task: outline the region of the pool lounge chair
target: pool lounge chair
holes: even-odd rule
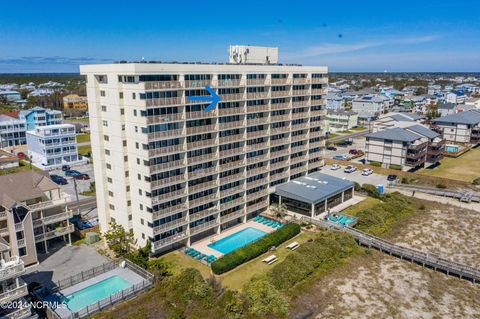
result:
[[[280,224],[277,228],[278,229],[280,229],[285,225],[281,223]]]
[[[258,221],[260,218],[260,217],[258,214],[254,219],[254,221]]]
[[[196,260],[201,260],[208,255],[203,254],[200,254],[200,255],[196,257]]]
[[[195,250],[195,251],[190,254],[190,256],[194,258],[200,254],[200,252]]]
[[[276,221],[271,220],[273,221],[271,221],[265,225],[271,227],[275,222]]]
[[[269,225],[273,228],[276,228],[279,224],[276,220],[272,225]]]
[[[354,217],[350,217],[345,223],[345,225],[348,225],[355,221],[356,218]]]
[[[349,218],[349,217],[345,215],[339,222],[341,224],[345,224],[345,223]]]
[[[260,217],[257,221],[257,222],[261,223],[266,219],[264,217]]]
[[[276,256],[274,255],[272,255],[268,257],[263,260],[263,262],[267,263],[269,265],[273,263],[278,260]]]
[[[270,222],[270,220],[268,219],[264,219],[266,220],[261,223],[265,225]]]
[[[337,222],[337,218],[334,217],[330,215],[328,215],[328,220],[332,222]]]

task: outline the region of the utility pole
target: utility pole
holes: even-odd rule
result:
[[[72,177],[74,184],[75,193],[76,197],[77,207],[77,215],[80,215],[79,198],[77,186],[77,183],[75,177]]]

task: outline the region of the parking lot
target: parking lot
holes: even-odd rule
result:
[[[335,151],[326,149],[325,152],[325,156],[328,158],[333,158],[333,156],[338,155],[345,155],[349,156],[349,151],[353,149],[357,150],[365,151],[365,137],[361,137],[353,138],[352,140],[353,144],[348,146],[341,146],[331,145],[337,148]],[[352,160],[352,162],[357,163],[362,163],[364,156]]]
[[[84,165],[72,167],[72,169],[84,173],[88,174],[90,178],[89,180],[77,180],[77,186],[79,197],[79,199],[89,198],[86,196],[80,195],[80,193],[89,189],[90,183],[94,181],[93,166],[89,164]],[[55,174],[63,177],[67,179],[68,183],[67,185],[61,185],[61,190],[71,196],[72,201],[76,200],[75,190],[74,185],[73,178],[65,176],[64,172],[60,169],[50,171],[50,175]]]
[[[344,170],[346,166],[342,165],[340,169],[336,170],[332,170],[330,165],[325,165],[322,169],[322,173],[323,173],[340,178],[344,178],[351,181],[359,183],[361,185],[365,184],[369,184],[376,185],[381,184],[386,186],[388,184],[387,180],[387,176],[374,173],[368,176],[361,175],[361,170],[358,170],[352,173],[345,173]]]

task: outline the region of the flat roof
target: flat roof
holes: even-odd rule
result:
[[[275,193],[280,196],[285,197],[312,204],[316,204],[344,191],[354,187],[354,183],[351,181],[326,174],[317,172],[277,186]]]

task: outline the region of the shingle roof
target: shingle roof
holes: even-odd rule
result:
[[[469,111],[456,113],[441,117],[438,118],[433,120],[434,123],[445,123],[464,124],[475,125],[480,123],[480,112],[479,112],[475,110],[471,110]]]
[[[321,173],[314,173],[307,176],[299,178],[289,182],[276,186],[276,191],[274,192],[278,195],[308,203],[315,204],[323,201],[330,197],[349,189],[353,187],[354,183],[348,180],[341,179],[333,176]]]
[[[46,176],[40,173],[31,171],[12,174],[0,175],[0,204],[6,207],[10,207],[16,202],[24,201],[30,199],[41,197],[43,196],[45,191],[57,189],[60,187]]]
[[[433,139],[439,136],[440,134],[421,125],[414,125],[405,128],[406,130],[410,130],[414,132],[422,135],[425,136],[430,139]]]
[[[391,128],[393,129],[388,129],[379,131],[372,133],[366,135],[367,138],[373,138],[391,140],[406,142],[412,142],[419,139],[420,137],[418,135],[401,128]]]

